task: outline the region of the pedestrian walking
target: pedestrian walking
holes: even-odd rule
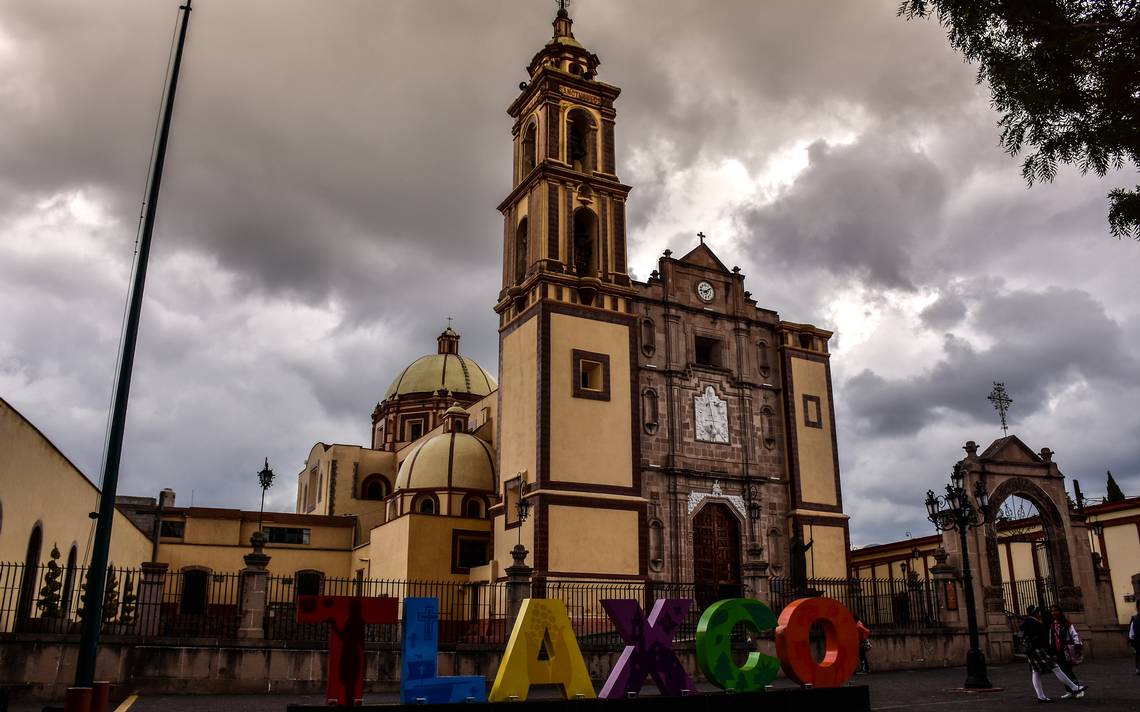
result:
[[[1059,606],[1055,604],[1050,608],[1052,621],[1049,625],[1049,648],[1059,668],[1073,681],[1079,686],[1080,682],[1073,668],[1083,660],[1083,644],[1075,627],[1067,617]],[[1083,692],[1078,693],[1075,689],[1070,689],[1061,699],[1066,699],[1083,696]]]
[[[869,664],[867,658],[867,652],[871,649],[871,644],[869,638],[871,634],[869,628],[860,620],[859,616],[854,616],[859,639],[859,671],[865,674],[869,674]]]
[[[1066,688],[1079,694],[1087,690],[1087,686],[1076,684],[1059,668],[1049,649],[1048,631],[1041,619],[1043,608],[1036,606],[1029,606],[1027,614],[1020,627],[1022,632],[1022,650],[1025,654],[1031,668],[1031,682],[1039,703],[1050,703],[1054,701],[1046,695],[1041,680],[1041,673],[1052,672]]]

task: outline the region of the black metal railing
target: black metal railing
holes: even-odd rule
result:
[[[1058,602],[1055,581],[1052,577],[1037,578],[1003,583],[1003,599],[1005,610],[1018,614],[1024,615],[1029,605],[1050,607]]]
[[[65,634],[78,632],[87,602],[88,567],[66,567],[53,562],[28,569],[23,563],[0,563],[0,632]],[[138,611],[139,570],[109,567],[102,614],[104,635],[122,634],[133,629]]]
[[[264,633],[266,639],[323,645],[328,641],[329,623],[300,623],[296,621],[298,597],[304,594],[386,596],[402,601],[409,597],[434,597],[440,602],[439,645],[446,650],[461,645],[505,646],[509,636],[508,582],[418,581],[326,577],[314,571],[287,575],[269,574],[267,581]],[[242,573],[190,568],[162,573],[148,572],[146,601],[142,601],[143,571],[115,568],[109,571],[109,592],[104,598],[103,634],[124,636],[231,639],[237,637],[241,619]],[[614,650],[623,644],[602,603],[605,599],[634,599],[648,613],[655,600],[663,598],[687,598],[695,601],[673,640],[680,644],[694,641],[700,615],[713,601],[750,594],[741,587],[682,582],[542,579],[530,583],[530,597],[562,600],[582,649]],[[791,600],[812,595],[836,598],[872,627],[920,630],[941,624],[934,581],[893,579],[812,579],[798,583],[786,578],[770,578],[766,602],[777,615]],[[26,572],[23,563],[0,563],[0,633],[77,633],[86,599],[84,591],[87,569],[43,565]],[[1006,598],[1029,596],[1048,605],[1057,599],[1051,578],[1007,585]],[[377,624],[366,627],[366,641],[379,644],[399,644],[399,624]],[[733,637],[743,643],[746,633],[738,629]]]
[[[771,578],[769,582],[770,594],[768,604],[777,614],[795,599],[810,596],[824,596],[838,600],[870,627],[919,630],[941,626],[941,617],[935,581],[925,579],[809,579],[802,584],[786,578]]]

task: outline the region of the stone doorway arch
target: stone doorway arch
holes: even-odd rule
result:
[[[741,533],[740,522],[727,504],[706,501],[692,518],[694,579],[698,603],[703,606],[720,599],[742,596]]]
[[[1018,496],[1032,503],[1037,509],[1042,530],[1045,536],[1046,546],[1051,572],[1056,582],[1058,597],[1080,600],[1079,588],[1074,580],[1071,555],[1066,536],[1066,529],[1062,513],[1049,495],[1033,481],[1024,477],[1010,477],[997,484],[990,496],[990,507],[996,512],[1009,497]],[[997,527],[992,524],[985,528],[986,561],[991,584],[995,586],[1003,581],[1001,570]]]

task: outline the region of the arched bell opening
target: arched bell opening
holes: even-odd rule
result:
[[[593,277],[597,275],[597,219],[593,212],[586,208],[580,208],[574,212],[573,221],[573,261],[576,274],[580,277]]]
[[[594,121],[588,112],[580,109],[574,109],[567,114],[567,161],[574,170],[587,173],[592,172],[596,164],[596,129]]]
[[[514,246],[514,283],[517,285],[522,283],[526,275],[529,259],[529,225],[528,218],[524,217],[519,223],[516,230]]]

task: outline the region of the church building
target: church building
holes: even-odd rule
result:
[[[372,414],[371,447],[316,444],[297,483],[297,513],[356,516],[357,532],[352,567],[359,578],[499,580],[521,542],[537,580],[578,579],[692,581],[729,595],[759,576],[845,578],[848,571],[848,526],[842,506],[828,348],[831,331],[784,320],[752,299],[739,268],[724,265],[703,238],[680,258],[667,249],[645,283],[630,279],[627,261],[626,204],[631,188],[617,177],[617,100],[621,90],[598,79],[599,58],[575,39],[567,11],[558,10],[552,39],[534,55],[520,93],[507,110],[513,121],[513,180],[499,208],[504,218],[502,284],[494,307],[499,317],[499,377],[460,353],[460,336],[449,327],[440,335],[435,353],[421,357],[397,375]],[[520,500],[530,505],[525,519],[520,516]]]

